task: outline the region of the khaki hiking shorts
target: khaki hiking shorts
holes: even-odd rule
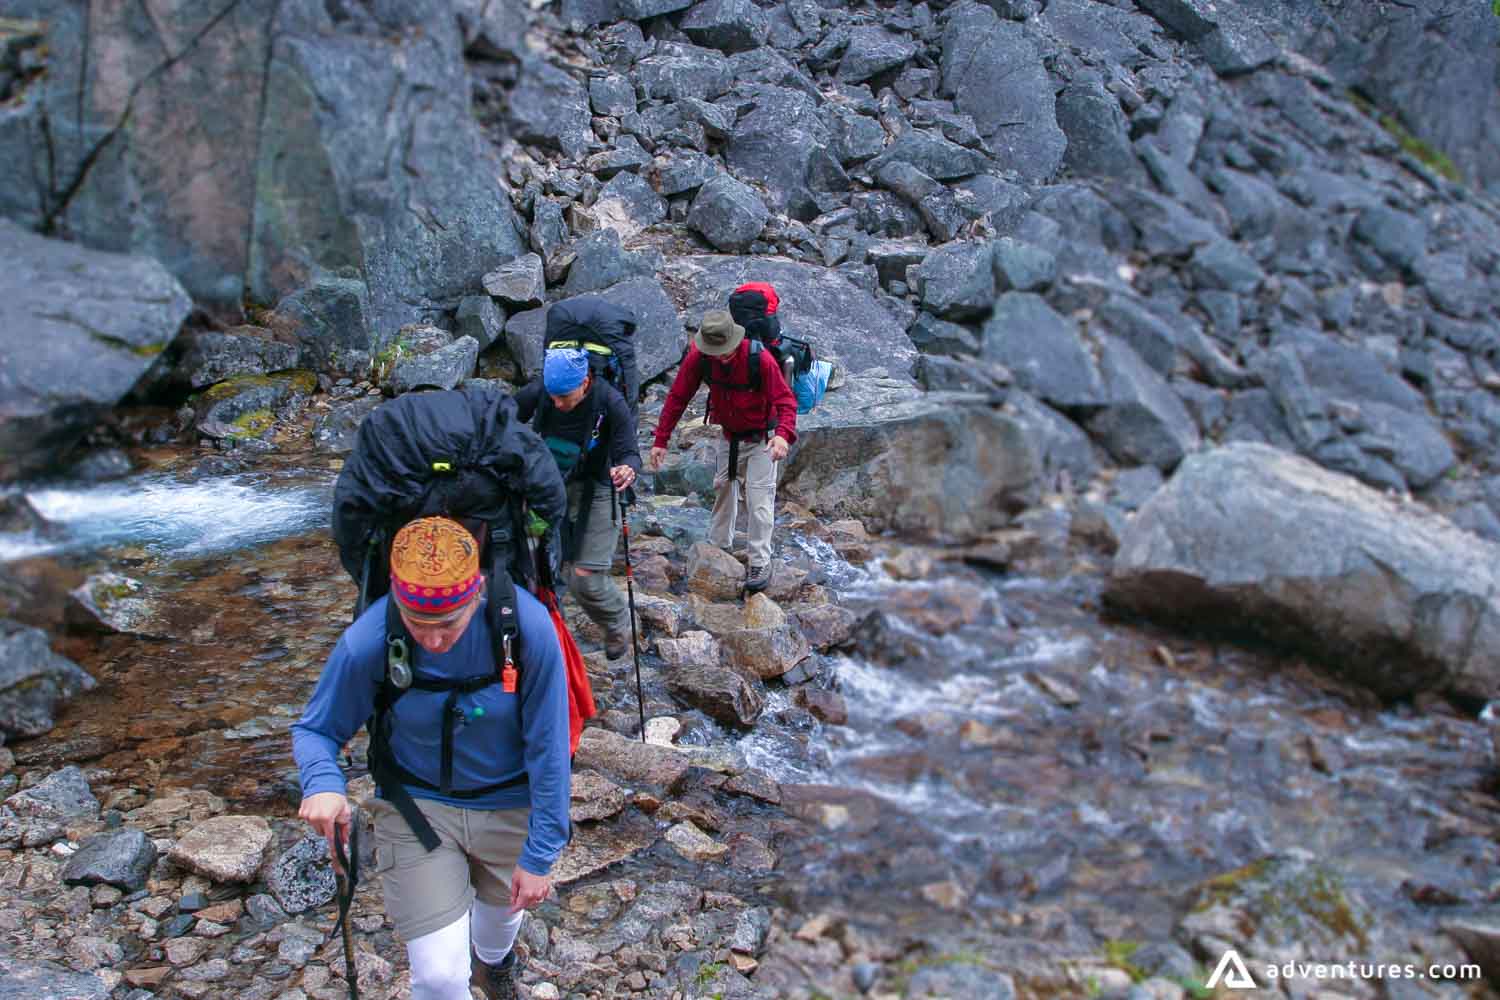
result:
[[[431,852],[425,850],[395,807],[385,800],[373,799],[366,808],[373,816],[377,851],[376,870],[381,877],[386,912],[402,942],[411,941],[451,924],[467,913],[475,896],[490,906],[509,905],[511,876],[528,834],[529,809],[481,810],[467,809],[416,798],[415,802],[442,842]]]

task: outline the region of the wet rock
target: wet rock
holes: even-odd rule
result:
[[[727,793],[747,796],[774,805],[779,805],[781,801],[781,792],[777,783],[764,774],[754,771],[747,771],[731,778],[723,787]]]
[[[578,827],[573,838],[552,870],[553,885],[560,887],[565,886],[598,872],[654,844],[658,838],[654,825],[648,822],[631,822],[627,819],[606,824],[591,824]]]
[[[727,174],[719,174],[702,186],[693,200],[686,223],[721,251],[743,252],[759,237],[769,215],[768,209],[752,189]]]
[[[327,842],[315,834],[308,833],[274,861],[270,876],[266,880],[268,890],[285,913],[295,914],[321,906],[333,899],[336,893],[336,880],[328,854]],[[253,904],[250,912],[263,922],[268,918],[274,919],[275,911],[262,904],[260,913]]]
[[[678,853],[689,860],[701,863],[721,860],[729,851],[727,845],[715,841],[690,821],[684,821],[674,826],[666,833],[665,838]]]
[[[676,601],[644,593],[637,592],[635,599],[636,609],[642,628],[648,628],[664,633],[668,636],[676,636],[681,628],[682,620],[682,608]],[[634,567],[637,582],[644,584],[639,567]]]
[[[674,793],[686,775],[690,765],[689,759],[676,750],[644,744],[617,734],[598,729],[585,729],[575,756],[575,767],[592,768],[634,784],[647,784],[669,794]]]
[[[1500,606],[1494,605],[1493,559],[1474,556],[1490,544],[1457,529],[1444,518],[1391,500],[1353,480],[1262,444],[1237,444],[1189,457],[1176,476],[1139,511],[1122,541],[1109,586],[1110,599],[1168,621],[1185,612],[1239,625],[1314,653],[1357,682],[1389,697],[1442,687],[1487,700],[1500,690],[1500,668],[1488,636],[1500,627]]]
[[[70,857],[62,872],[62,880],[69,885],[112,885],[128,893],[143,889],[158,855],[155,845],[140,830],[126,829],[97,834],[85,841],[77,852]]]
[[[230,816],[213,817],[191,829],[173,845],[168,857],[175,863],[218,882],[250,882],[254,880],[273,837],[269,824],[259,816]]]
[[[831,725],[845,725],[848,720],[847,706],[842,696],[836,692],[804,686],[796,689],[794,696],[794,703],[805,709],[816,718]]]
[[[94,574],[69,595],[70,600],[64,616],[71,626],[98,631],[160,637],[171,633],[161,618],[161,610],[154,593],[145,590],[140,582],[116,573]]]
[[[806,638],[793,625],[778,628],[747,628],[728,632],[720,636],[723,663],[731,670],[748,678],[768,679],[781,676],[812,653]]]
[[[0,738],[10,739],[42,735],[52,729],[58,703],[96,687],[94,679],[70,660],[53,652],[45,632],[0,618]]]
[[[734,557],[708,542],[700,542],[693,545],[688,554],[686,569],[687,587],[690,592],[699,594],[711,600],[733,600],[738,598],[743,590],[746,570]]]
[[[581,770],[573,772],[571,792],[570,818],[575,823],[604,819],[616,815],[625,808],[627,801],[626,790],[596,772],[588,770]]]
[[[759,685],[741,673],[713,664],[693,662],[673,667],[667,674],[667,689],[672,696],[685,704],[698,709],[724,725],[746,729],[753,727],[765,708],[764,697],[758,689]]]
[[[717,664],[720,659],[720,649],[718,641],[708,631],[689,631],[676,638],[663,638],[657,640],[657,653],[669,669],[692,665],[706,665]]]
[[[846,644],[850,641],[858,616],[849,609],[831,604],[795,608],[791,613],[792,621],[806,638],[813,649],[823,653]]]
[[[179,282],[155,259],[102,252],[34,234],[8,221],[0,221],[0,257],[8,262],[0,276],[0,350],[7,360],[6,417],[0,424],[0,480],[43,471],[82,437],[83,433],[125,396],[177,334],[192,304]]]
[[[275,340],[269,330],[243,325],[226,331],[203,331],[182,337],[183,353],[173,371],[173,378],[190,389],[200,389],[236,375],[260,375],[297,366],[300,354],[299,346]]]

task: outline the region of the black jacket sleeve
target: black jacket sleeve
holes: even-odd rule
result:
[[[516,403],[518,419],[524,423],[530,424],[534,417],[540,404],[543,387],[542,381],[539,377],[515,392],[514,397]]]

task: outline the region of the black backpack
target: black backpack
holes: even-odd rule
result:
[[[432,788],[457,797],[476,797],[526,780],[525,775],[494,786],[459,793],[450,788],[454,715],[451,704],[442,736],[441,783],[435,786],[403,769],[389,752],[391,707],[409,689],[447,692],[450,704],[462,693],[499,683],[508,691],[520,692],[515,662],[519,639],[515,607],[515,586],[539,584],[524,532],[528,509],[554,526],[564,519],[567,495],[556,466],[541,439],[518,418],[513,398],[486,385],[461,390],[408,393],[372,411],[360,426],[354,448],[338,476],[334,489],[332,525],[342,564],[360,587],[355,617],[389,589],[389,553],[394,534],[411,519],[438,514],[452,517],[469,527],[481,544],[481,562],[488,589],[488,622],[495,647],[496,673],[462,682],[424,680],[411,670],[411,641],[394,600],[386,603],[387,664],[370,721],[370,774],[428,850],[435,849],[439,841],[402,785]]]
[[[597,296],[581,296],[555,303],[548,309],[543,348],[581,348],[588,352],[591,371],[601,376],[618,390],[625,399],[633,420],[638,416],[640,382],[633,338],[636,328],[635,316],[632,312]]]

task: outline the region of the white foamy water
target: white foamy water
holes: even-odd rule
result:
[[[142,545],[149,549],[189,557],[253,546],[327,525],[330,502],[328,489],[302,485],[273,486],[265,481],[244,477],[184,482],[160,475],[95,486],[53,487],[24,491],[25,502],[46,524],[40,532],[0,533],[0,563],[43,554],[121,545]]]

